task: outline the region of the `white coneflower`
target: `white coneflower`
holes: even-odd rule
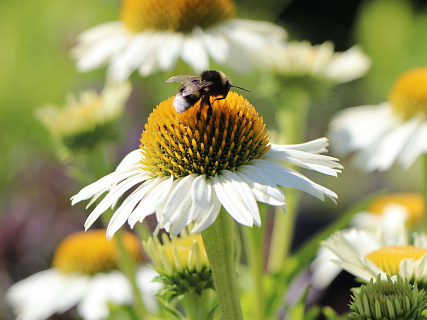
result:
[[[132,72],[137,70],[143,77],[158,71],[172,71],[179,58],[197,72],[208,69],[210,65],[209,61],[211,57],[216,63],[246,72],[254,65],[259,65],[266,53],[284,45],[283,39],[287,36],[283,28],[268,22],[234,19],[234,3],[230,0],[216,0],[212,1],[192,0],[163,1],[153,0],[123,0],[119,21],[106,23],[87,30],[79,38],[79,42],[72,52],[77,61],[77,66],[80,71],[89,71],[108,64],[108,77],[116,81],[126,80]]]
[[[63,240],[56,249],[53,261],[53,268],[39,272],[11,286],[7,293],[7,300],[14,310],[19,320],[46,320],[56,313],[62,313],[76,306],[79,314],[83,319],[94,320],[108,319],[109,312],[108,303],[121,304],[132,304],[132,290],[129,282],[125,275],[118,271],[118,249],[116,243],[105,240],[105,230],[93,230],[86,233],[82,232],[74,233]],[[157,305],[153,294],[161,287],[151,282],[157,273],[145,265],[137,270],[136,281],[146,305],[151,310],[155,310]],[[140,241],[130,233],[124,233],[122,239],[123,247],[136,259],[141,260],[141,248]]]
[[[398,274],[403,277],[406,277],[412,283],[416,282],[419,287],[425,288],[427,283],[427,235],[414,233],[414,240],[412,245],[408,243],[406,232],[402,231],[400,237],[390,238],[384,237],[381,232],[371,233],[361,230],[352,229],[345,231],[337,231],[323,244],[336,255],[335,261],[345,270],[363,280],[368,281],[376,278],[378,274],[382,274],[382,279],[385,279],[387,275],[394,277]]]
[[[119,84],[110,84],[99,94],[92,90],[83,91],[78,98],[72,95],[69,96],[65,107],[59,109],[57,106],[49,105],[36,110],[36,115],[50,133],[61,157],[66,159],[71,154],[81,150],[94,148],[100,141],[113,140],[119,136],[116,124],[120,118],[131,90],[131,86],[128,82]]]
[[[288,43],[285,47],[280,48],[277,52],[271,52],[265,62],[268,69],[276,74],[289,77],[308,77],[340,83],[348,82],[363,76],[368,70],[371,64],[369,57],[365,55],[359,47],[355,46],[343,52],[335,52],[333,43],[328,41],[322,44],[313,46],[309,41],[293,41]]]
[[[275,145],[269,143],[269,137],[262,120],[251,104],[240,95],[230,92],[226,99],[211,101],[212,108],[197,104],[185,112],[178,114],[172,106],[173,97],[161,103],[150,116],[142,134],[140,148],[127,155],[115,171],[81,190],[72,200],[73,204],[91,198],[90,205],[103,193],[109,192],[87,219],[85,227],[89,228],[96,219],[128,191],[136,187],[118,208],[110,221],[106,236],[110,238],[127,220],[132,227],[152,213],[156,213],[159,228],[169,228],[172,235],[176,235],[191,222],[195,222],[192,232],[200,232],[210,226],[216,219],[222,206],[238,223],[246,226],[261,225],[257,201],[276,206],[285,206],[285,196],[279,185],[300,189],[322,200],[326,196],[334,200],[338,197],[334,192],[312,181],[290,167],[290,165],[315,171],[335,177],[341,168],[336,159],[319,154],[326,151],[329,142],[324,138],[297,145]]]
[[[410,167],[419,156],[427,153],[427,67],[422,67],[407,71],[398,78],[390,92],[388,101],[378,105],[354,107],[339,112],[331,122],[329,136],[334,145],[334,150],[343,155],[356,151],[354,161],[357,166],[367,171],[377,170],[381,171],[389,169],[396,160],[405,168]]]
[[[424,216],[424,199],[421,194],[415,193],[394,193],[382,196],[371,203],[366,210],[358,213],[354,215],[350,223],[351,226],[373,233],[384,231],[382,235],[386,243],[393,243],[395,238],[399,238],[403,229],[415,227],[421,223]],[[325,246],[321,246],[318,251],[316,259],[312,263],[311,268],[313,272],[311,281],[314,286],[321,289],[326,288],[343,269],[333,261],[339,259],[332,251]],[[326,242],[332,241],[330,237]]]

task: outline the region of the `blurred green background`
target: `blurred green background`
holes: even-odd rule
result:
[[[53,249],[60,239],[71,232],[81,230],[88,213],[80,206],[72,208],[68,200],[79,188],[66,174],[66,167],[58,162],[54,156],[48,133],[34,118],[34,109],[47,103],[64,104],[66,94],[89,88],[101,89],[104,83],[105,69],[83,74],[78,73],[69,52],[76,43],[77,35],[92,26],[117,19],[120,3],[116,0],[69,1],[1,0],[0,5],[0,166],[2,170],[0,177],[0,302],[0,319],[13,319],[2,298],[5,290],[12,283],[48,267]],[[389,90],[396,77],[406,69],[427,64],[427,1],[392,0],[346,1],[333,0],[241,1],[237,2],[237,17],[270,20],[286,28],[292,40],[310,40],[314,45],[331,39],[336,45],[337,50],[345,50],[358,43],[372,59],[372,68],[364,78],[338,87],[330,99],[312,105],[306,140],[325,135],[329,119],[335,112],[346,107],[368,104],[376,104],[386,99]],[[373,191],[384,188],[395,191],[420,191],[419,171],[421,167],[417,164],[407,172],[397,167],[386,173],[361,174],[348,165],[347,159],[342,159],[346,169],[338,179],[316,177],[317,181],[338,192],[340,199],[337,206],[327,202],[323,204],[304,196],[298,223],[301,232],[296,232],[296,243],[331,220],[351,204]],[[162,99],[172,94],[174,89],[163,85],[166,75],[157,75],[145,80],[134,74],[131,79],[134,87],[123,121],[128,137],[111,157],[118,159],[126,152],[137,147],[139,136],[150,110]],[[249,75],[230,75],[235,84],[247,88],[255,88],[259,77],[256,72]],[[255,91],[248,97],[267,121],[274,117],[268,103],[263,103]]]

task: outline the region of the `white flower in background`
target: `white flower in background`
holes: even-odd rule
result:
[[[355,151],[354,159],[355,165],[367,171],[377,170],[382,171],[389,169],[393,163],[398,161],[404,168],[409,168],[420,155],[427,153],[427,67],[422,67],[407,71],[400,76],[395,83],[389,95],[389,101],[377,105],[348,108],[338,113],[331,122],[329,136],[333,144],[334,150],[342,156]]]
[[[208,69],[210,65],[209,61],[210,57],[217,63],[242,71],[247,71],[254,65],[258,65],[267,53],[283,46],[286,33],[282,28],[269,22],[248,20],[234,19],[234,3],[230,0],[215,0],[211,1],[191,0],[164,1],[154,0],[123,0],[120,21],[106,23],[89,29],[80,35],[77,46],[71,52],[77,60],[78,69],[84,72],[108,65],[108,77],[116,82],[127,79],[133,71],[137,70],[142,77],[161,71],[172,71],[179,58],[197,72]]]
[[[93,148],[98,142],[116,138],[117,133],[114,127],[116,123],[121,117],[123,110],[131,91],[131,87],[130,83],[125,82],[118,84],[109,84],[99,95],[93,90],[83,91],[78,98],[72,94],[68,98],[64,108],[60,108],[53,105],[48,105],[36,110],[36,116],[49,132],[59,149],[60,155],[66,158],[69,152],[72,152],[87,148]]]
[[[382,279],[386,279],[386,274],[394,278],[397,274],[407,278],[411,282],[416,282],[419,287],[426,287],[427,281],[427,235],[414,233],[414,240],[412,245],[408,243],[407,233],[403,229],[399,237],[390,238],[383,234],[387,231],[374,233],[363,231],[365,230],[349,229],[351,230],[338,231],[322,244],[334,253],[337,258],[335,262],[345,270],[357,277],[365,281],[375,280],[378,274],[381,274]]]
[[[138,222],[142,222],[149,214],[156,213],[159,228],[170,229],[172,235],[176,235],[191,222],[195,222],[192,232],[200,232],[210,226],[216,219],[222,206],[238,223],[246,226],[261,225],[257,201],[276,206],[285,206],[285,196],[279,185],[300,189],[322,200],[326,196],[334,200],[338,197],[334,192],[317,184],[290,167],[290,165],[315,171],[335,177],[342,167],[337,163],[337,159],[319,154],[326,151],[329,142],[324,138],[298,145],[279,145],[269,144],[269,137],[262,120],[251,104],[240,95],[230,92],[226,99],[211,101],[212,107],[200,106],[200,102],[185,112],[177,114],[172,105],[173,97],[161,103],[150,116],[142,134],[140,149],[134,151],[127,155],[115,171],[81,190],[72,200],[72,204],[92,198],[89,205],[104,193],[108,193],[89,216],[85,224],[86,230],[104,212],[113,205],[129,190],[137,187],[124,201],[111,218],[107,231],[107,237],[111,238],[118,229],[127,221],[132,228]]]
[[[94,230],[85,233],[81,232],[70,235],[60,243],[54,255],[53,268],[39,272],[11,286],[6,295],[7,302],[12,306],[18,320],[46,320],[56,313],[63,313],[75,306],[79,315],[86,320],[99,320],[108,318],[109,312],[108,304],[111,303],[120,305],[125,304],[130,305],[133,301],[131,285],[126,277],[117,270],[117,260],[118,250],[115,242],[108,242],[105,238],[105,230]],[[147,309],[153,311],[157,311],[157,303],[154,295],[161,285],[151,282],[157,274],[151,267],[142,266],[137,269],[136,281]],[[122,239],[123,245],[134,258],[141,260],[141,252],[140,241],[130,233],[124,233]]]
[[[367,72],[371,65],[371,61],[369,57],[365,55],[359,47],[355,46],[344,52],[334,52],[334,45],[330,42],[326,42],[320,45],[313,45],[307,41],[298,42],[294,41],[289,43],[277,52],[272,52],[268,59],[265,59],[268,69],[275,73],[290,76],[308,76],[340,83],[349,82],[362,76]]]
[[[417,193],[398,193],[396,194],[388,194],[380,197],[371,203],[369,207],[365,211],[355,214],[350,222],[350,226],[372,233],[382,232],[382,236],[387,238],[385,243],[393,243],[399,238],[406,228],[415,227],[421,223],[424,215],[424,199],[422,195]],[[311,282],[316,288],[321,289],[326,288],[343,269],[333,261],[338,259],[335,253],[326,246],[320,246],[316,258],[311,265],[312,275]],[[332,241],[329,237],[326,241],[330,243]]]

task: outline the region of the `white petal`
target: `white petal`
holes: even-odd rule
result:
[[[133,211],[135,207],[155,185],[155,179],[150,179],[145,182],[130,194],[123,202],[120,207],[116,210],[109,223],[107,229],[107,239],[110,240],[120,227],[122,227]]]
[[[181,58],[192,68],[196,71],[200,71],[205,70],[209,68],[209,59],[207,53],[200,40],[193,37],[188,36],[184,38],[182,50],[181,54]]]
[[[151,53],[153,49],[153,33],[148,30],[135,35],[126,47],[118,54],[113,57],[110,62],[108,69],[108,73],[109,77],[115,81],[122,81],[128,78],[133,71],[140,67]]]
[[[182,49],[183,41],[183,35],[180,33],[169,31],[164,32],[164,37],[163,42],[160,46],[158,53],[158,65],[160,69],[166,71],[170,70],[174,67]]]
[[[87,230],[99,216],[103,213],[118,200],[121,196],[135,185],[142,182],[146,179],[146,173],[141,173],[134,176],[130,177],[123,181],[119,184],[111,188],[110,191],[102,201],[98,205],[92,212],[87,219],[85,223],[85,229]]]
[[[414,132],[418,128],[420,120],[415,118],[410,121],[406,122],[401,125],[392,128],[369,147],[363,150],[354,158],[359,167],[363,167],[368,171],[376,170],[376,169],[381,171],[389,169],[396,159],[403,151],[404,148],[407,144],[408,139]]]
[[[256,167],[248,165],[239,167],[236,173],[240,177],[250,186],[253,193],[257,201],[265,203],[276,206],[281,206],[285,204],[285,197],[283,192],[268,176],[264,175],[262,171],[257,171]]]
[[[417,130],[411,138],[407,143],[403,151],[400,156],[400,161],[404,168],[409,168],[421,154],[427,153],[427,124],[425,121]]]
[[[214,176],[214,190],[219,200],[229,214],[238,222],[246,226],[252,226],[254,222],[259,226],[261,222],[258,207],[255,199],[249,186],[239,177],[234,173],[227,170],[224,170]]]
[[[327,138],[323,137],[311,141],[299,144],[282,145],[272,144],[273,148],[277,150],[289,150],[289,149],[302,151],[310,153],[318,154],[322,153],[327,152],[327,148],[329,145],[329,141]]]
[[[215,191],[213,187],[213,183],[212,178],[201,175],[194,180],[191,191],[192,200],[193,200],[191,209],[190,214],[190,220],[195,222],[194,229],[193,227],[192,232],[197,233],[202,231],[211,225],[216,219],[218,215],[221,208],[221,204],[216,196]]]
[[[161,228],[167,227],[171,225],[173,230],[172,235],[174,236],[180,233],[181,230],[188,224],[189,220],[189,215],[191,203],[191,189],[193,182],[197,175],[194,174],[175,180],[176,185],[167,200],[163,208],[162,218],[159,222]]]
[[[108,318],[109,314],[109,310],[108,303],[119,304],[130,304],[132,301],[132,293],[130,285],[128,281],[124,275],[117,271],[104,274],[106,273],[100,273],[92,277],[89,285],[85,293],[83,300],[78,304],[77,309],[79,313],[84,319],[91,320],[100,320]]]
[[[200,28],[196,27],[193,31],[193,34],[197,35],[198,38],[200,38],[204,46],[209,53],[209,54],[216,62],[221,64],[225,62],[227,58],[229,50],[229,44],[222,35],[213,28],[209,29],[205,32]]]
[[[136,222],[141,221],[147,216],[155,212],[157,208],[163,203],[168,195],[173,183],[173,176],[168,177],[164,177],[158,178],[158,182],[147,194],[141,201],[138,206],[133,212],[129,218],[129,223],[132,228]]]
[[[264,155],[263,159],[272,159],[276,162],[279,161],[284,164],[289,164],[312,170],[325,174],[337,177],[337,173],[341,173],[342,166],[336,161],[340,161],[336,158],[330,157],[325,155],[313,154],[297,150],[285,150],[283,149],[279,150],[272,146],[272,148]]]
[[[285,166],[279,166],[270,162],[263,160],[257,160],[253,160],[254,165],[260,168],[265,174],[270,176],[270,177],[276,184],[289,187],[298,189],[310,194],[324,201],[324,194],[333,200],[337,199],[337,195],[332,191],[312,181],[298,172]]]
[[[335,152],[342,154],[346,154],[352,151],[368,147],[382,136],[386,132],[400,121],[395,115],[391,107],[388,103],[384,103],[374,106],[365,106],[349,108],[338,113],[331,122],[329,128],[329,137],[331,141],[331,146]]]
[[[72,308],[83,297],[89,278],[85,276],[70,274],[65,275],[54,269],[49,269],[35,274],[11,286],[7,294],[6,298],[15,310],[18,316],[17,319],[26,320],[43,320],[48,318],[55,313],[62,313]]]

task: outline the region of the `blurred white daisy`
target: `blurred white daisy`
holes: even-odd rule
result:
[[[340,83],[348,82],[363,76],[368,70],[371,64],[371,60],[359,47],[355,46],[344,52],[335,52],[333,43],[329,42],[313,46],[310,42],[306,41],[299,42],[294,41],[289,43],[284,47],[280,48],[278,52],[270,52],[269,58],[265,59],[268,69],[275,73],[288,76],[308,76]]]
[[[64,109],[53,105],[48,105],[36,110],[37,117],[50,133],[61,157],[66,159],[69,154],[83,149],[94,148],[100,141],[111,140],[117,138],[118,134],[115,124],[121,117],[123,110],[131,91],[131,87],[130,83],[125,82],[118,84],[110,84],[99,94],[93,90],[83,91],[78,98],[73,95],[68,96]]]
[[[192,232],[200,232],[210,226],[216,219],[222,206],[239,223],[246,226],[261,225],[257,201],[276,206],[285,206],[285,196],[279,185],[300,189],[322,200],[326,196],[334,200],[338,197],[334,192],[312,181],[288,166],[291,165],[315,171],[335,177],[342,167],[337,163],[337,159],[319,154],[326,151],[329,142],[324,138],[297,145],[279,145],[269,144],[269,137],[262,120],[251,104],[240,95],[230,92],[226,99],[211,101],[212,107],[200,106],[200,102],[185,112],[178,114],[172,106],[173,97],[161,103],[150,116],[141,137],[141,148],[128,154],[114,172],[86,187],[72,198],[72,204],[92,198],[89,205],[104,193],[109,192],[87,219],[85,226],[88,229],[95,220],[129,190],[137,186],[114,213],[107,230],[107,237],[111,238],[118,229],[128,220],[131,227],[155,211],[159,228],[170,228],[172,235],[176,235],[191,222],[195,222]]]
[[[403,229],[399,237],[390,238],[384,235],[385,231],[381,232],[373,233],[355,229],[338,231],[331,236],[328,240],[322,244],[334,253],[337,258],[335,262],[345,270],[357,277],[365,281],[375,280],[378,274],[381,274],[382,279],[386,279],[386,274],[392,277],[398,274],[407,278],[411,282],[416,282],[419,287],[426,287],[427,281],[427,235],[414,233],[414,240],[412,245],[408,243],[407,233]]]
[[[89,29],[80,35],[77,46],[71,52],[77,60],[77,66],[80,71],[84,72],[108,65],[107,77],[115,81],[121,81],[127,79],[133,71],[137,70],[142,77],[160,71],[172,71],[179,58],[197,72],[209,69],[211,57],[216,63],[242,71],[247,71],[254,65],[258,65],[268,51],[273,51],[284,45],[286,33],[282,28],[269,22],[248,20],[234,19],[234,3],[230,0],[178,0],[173,2],[154,0],[123,0],[119,21],[106,23]]]
[[[421,154],[427,153],[427,73],[427,67],[422,67],[407,71],[400,76],[395,83],[389,95],[389,101],[373,106],[364,106],[349,108],[338,113],[331,122],[329,136],[337,153],[344,155],[355,151],[354,161],[357,166],[367,171],[377,170],[382,171],[389,169],[396,160],[405,168],[409,168]]]
[[[86,233],[82,232],[74,233],[63,240],[58,246],[54,256],[53,268],[39,272],[11,286],[7,292],[6,299],[13,308],[18,320],[46,320],[56,313],[63,313],[75,306],[79,315],[84,319],[93,320],[99,320],[108,318],[109,312],[108,304],[111,303],[120,305],[132,303],[132,293],[131,286],[127,278],[117,270],[117,260],[118,250],[115,242],[108,242],[105,238],[105,230],[93,230]],[[161,286],[151,282],[157,274],[153,269],[143,265],[137,270],[136,281],[147,309],[153,311],[157,310],[157,304],[154,295]],[[141,260],[141,250],[140,241],[130,233],[124,233],[122,239],[124,247],[136,259]]]
[[[380,197],[371,203],[367,209],[354,215],[349,226],[373,233],[382,232],[383,237],[387,237],[386,242],[391,244],[398,239],[406,228],[411,228],[420,224],[424,216],[424,199],[422,195],[417,193],[399,193],[395,194],[388,194]],[[316,288],[322,289],[327,287],[342,270],[340,266],[333,261],[339,258],[326,246],[320,246],[316,257],[311,266],[312,273],[311,282]],[[331,237],[325,241],[331,242]]]

